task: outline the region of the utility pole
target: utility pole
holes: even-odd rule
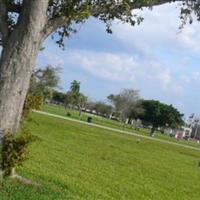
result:
[[[194,138],[195,137],[196,138],[198,132],[199,124],[199,120],[200,122],[199,118],[195,117],[197,118],[195,118],[193,124],[194,122],[195,132]]]
[[[189,117],[188,121],[189,125],[189,128],[194,128],[194,137],[195,139],[198,133],[200,119],[194,114],[196,113],[192,113]]]

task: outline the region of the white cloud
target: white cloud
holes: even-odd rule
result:
[[[198,34],[200,30],[199,27],[199,23],[198,25],[196,21],[194,24],[189,26],[190,25],[186,26],[185,27],[179,35],[178,34],[177,41],[178,41],[180,46],[182,46],[186,49],[195,53],[200,53],[200,45],[199,47],[200,38],[199,34]]]
[[[135,61],[134,57],[123,54],[118,54],[102,52],[96,52],[76,50],[70,50],[69,55],[66,60],[69,59],[71,63],[72,62],[77,63],[80,67],[94,75],[108,80],[115,81],[128,81],[126,80],[133,81],[135,78],[135,71],[137,71],[138,65],[139,64]]]
[[[166,87],[172,82],[172,79],[169,69],[166,69],[164,70],[160,73],[158,78],[165,88]]]
[[[49,51],[46,51],[42,52],[42,53],[45,58],[45,59],[48,63],[49,64],[56,66],[63,66],[64,64],[64,59],[60,56],[56,54],[52,53]]]
[[[184,81],[183,82],[188,84],[189,83],[191,82],[191,76],[187,74],[182,74],[184,75],[181,75],[180,79],[182,80],[180,81]]]
[[[121,53],[99,52],[85,50],[69,49],[68,48],[67,52],[62,52],[62,54],[56,54],[56,52],[53,53],[49,51],[44,53],[45,58],[50,64],[53,58],[55,64],[60,64],[61,62],[63,66],[74,66],[78,69],[81,69],[87,72],[96,77],[104,79],[105,81],[112,82],[111,84],[115,84],[126,83],[132,85],[138,89],[142,86],[145,86],[147,89],[151,87],[159,91],[165,95],[172,98],[175,94],[177,98],[181,97],[183,94],[183,90],[181,86],[177,82],[172,75],[170,69],[166,67],[161,61],[151,58],[147,62],[137,58],[137,56],[126,54]]]
[[[200,72],[198,71],[194,71],[196,72],[192,72],[191,78],[195,81],[200,81]]]
[[[178,84],[173,84],[171,87],[172,94],[174,95],[174,98],[178,98],[183,96],[184,90],[182,86]]]
[[[118,23],[114,27],[114,35],[120,40],[126,44],[132,45],[133,47],[143,55],[154,56],[153,51],[154,50],[161,47],[169,48],[176,51],[181,52],[184,50],[191,51],[196,53],[200,53],[200,45],[199,47],[200,39],[200,34],[199,36],[200,29],[199,22],[194,21],[192,25],[185,25],[181,32],[179,29],[181,22],[179,18],[180,14],[180,6],[176,3],[171,3],[173,4],[164,5],[154,8],[153,11],[146,9],[142,11],[137,11],[140,15],[144,17],[144,21],[139,26],[133,27],[127,24],[123,24],[119,25]]]
[[[156,83],[160,84],[162,90],[164,91],[165,95],[169,96],[169,97],[178,99],[182,98],[183,94],[184,94],[184,90],[180,83],[178,83],[178,81],[174,80],[176,79],[172,77],[171,72],[168,68],[161,70],[158,74],[158,82]]]
[[[191,71],[190,73],[181,75],[181,77],[180,77],[183,82],[189,84],[196,82],[196,83],[199,82],[200,82],[200,71],[192,71],[194,72]]]
[[[138,87],[140,87],[140,84],[144,85],[148,88],[151,85],[155,85],[161,93],[164,93],[169,96],[174,96],[175,94],[177,98],[183,95],[183,89],[172,77],[170,69],[163,66],[162,63],[156,60],[152,60],[147,63],[138,60],[133,56],[126,54],[113,53],[103,52],[95,52],[83,50],[74,50],[70,49],[68,56],[65,58],[65,62],[69,62],[76,66],[78,66],[87,71],[93,75],[104,79],[107,81],[111,81],[119,84],[120,82],[125,83],[129,83]]]

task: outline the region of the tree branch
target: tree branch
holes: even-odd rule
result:
[[[45,27],[43,33],[44,31],[44,38],[48,37],[51,34],[59,28],[65,25],[71,21],[69,20],[74,20],[76,19],[72,19],[68,16],[59,16],[61,17],[56,17],[52,19],[49,19]],[[144,3],[144,1],[141,2],[141,0],[134,0],[130,3],[130,7],[132,10],[136,9],[140,9],[144,7],[148,7],[161,5],[166,3],[177,2],[183,2],[187,0],[157,0],[147,1],[147,3]],[[90,15],[93,16],[97,16],[101,13],[103,13],[107,11],[106,8],[102,8],[102,7],[98,5],[94,5],[90,10]],[[194,1],[196,0],[192,0],[190,1]],[[114,4],[113,7],[115,6]]]
[[[66,16],[59,16],[61,17],[57,17],[49,20],[46,25],[44,29],[44,33],[43,35],[45,39],[47,37],[59,28],[63,26],[69,22],[70,22],[70,18]]]
[[[6,5],[4,1],[5,0],[0,0],[0,27],[1,39],[3,43],[4,43],[8,35],[8,31],[7,16],[7,10]]]

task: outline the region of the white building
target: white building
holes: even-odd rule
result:
[[[177,130],[176,133],[175,138],[179,139],[186,138],[186,139],[191,137],[192,129],[187,127],[182,127],[182,128]]]
[[[191,137],[192,129],[187,127],[183,127],[179,129],[165,129],[165,134],[167,134],[171,136],[173,136],[178,139],[181,139],[186,138],[186,139]]]

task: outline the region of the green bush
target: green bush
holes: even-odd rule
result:
[[[27,148],[28,144],[29,144],[37,139],[36,137],[30,134],[27,130],[23,129],[20,134],[19,134],[16,136],[10,132],[7,132],[4,136],[2,140],[2,153],[1,164],[1,168],[4,173],[4,176],[8,176],[11,175],[12,169],[21,164],[27,157]]]
[[[25,100],[24,105],[22,116],[22,120],[23,119],[27,118],[30,113],[32,110],[33,109],[39,110],[41,107],[43,102],[43,98],[42,95],[37,95],[30,93],[28,93]]]

